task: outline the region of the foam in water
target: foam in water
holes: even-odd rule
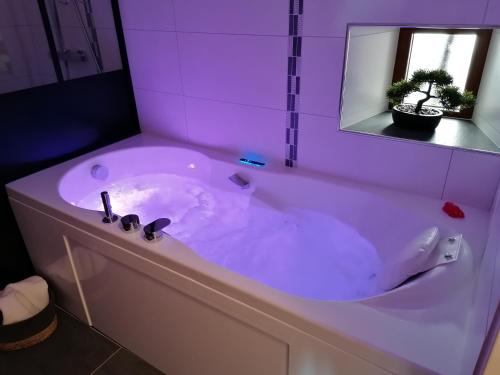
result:
[[[279,210],[253,197],[250,191],[231,192],[216,188],[197,180],[172,174],[150,174],[123,179],[107,185],[83,198],[76,206],[101,211],[100,191],[105,190],[109,192],[114,211],[122,216],[132,213],[139,214],[142,223],[147,223],[161,217],[169,217],[173,222],[165,231],[184,243],[205,259],[270,286],[301,297],[328,300],[346,300],[363,298],[381,293],[377,288],[375,278],[381,266],[376,249],[356,231],[330,215],[310,210],[294,208]]]

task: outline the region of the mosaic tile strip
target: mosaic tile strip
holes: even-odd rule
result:
[[[287,105],[286,128],[286,151],[285,166],[294,168],[297,164],[297,158],[299,127],[300,80],[302,45],[303,15],[303,4],[304,0],[290,0],[289,13],[289,32],[287,84]]]

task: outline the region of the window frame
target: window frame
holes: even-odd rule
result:
[[[465,90],[469,90],[477,97],[484,68],[493,31],[492,29],[453,29],[431,28],[400,28],[392,81],[394,83],[406,78],[409,63],[413,34],[418,33],[429,33],[458,34],[473,34],[477,35],[475,47],[472,55],[471,62],[466,81]],[[471,119],[473,114],[474,108],[464,109],[460,111],[444,111],[444,116],[458,118]]]

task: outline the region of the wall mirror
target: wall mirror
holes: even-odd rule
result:
[[[0,94],[21,90],[33,87],[122,69],[122,65],[111,0],[0,0]]]
[[[500,107],[498,100],[500,96],[500,30],[493,28],[462,28],[349,25],[343,81],[340,130],[432,143],[438,145],[500,153]]]

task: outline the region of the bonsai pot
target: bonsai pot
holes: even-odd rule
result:
[[[443,115],[443,112],[437,109],[424,107],[419,114],[414,113],[414,105],[401,104],[393,107],[392,112],[392,116],[394,124],[399,127],[402,128],[420,131],[433,132],[438,125]]]

